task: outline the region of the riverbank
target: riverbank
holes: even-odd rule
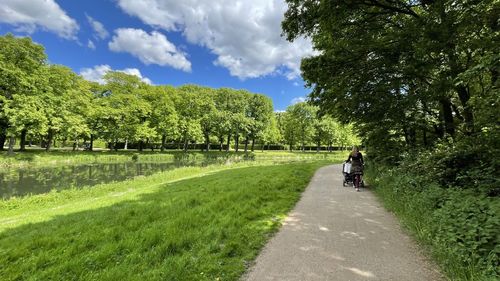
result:
[[[7,280],[30,278],[38,279],[75,278],[82,280],[135,279],[160,280],[237,280],[257,254],[272,233],[278,229],[285,214],[294,206],[316,169],[328,163],[323,161],[266,166],[260,162],[243,163],[226,166],[195,167],[183,168],[143,178],[89,189],[64,191],[1,202],[0,263],[9,266],[0,268],[0,274]]]
[[[211,161],[215,159],[258,160],[281,159],[292,159],[327,160],[336,161],[343,160],[349,152],[344,151],[324,152],[304,151],[306,152],[294,151],[274,151],[236,152],[232,151],[228,152],[210,151],[211,152],[190,151],[186,152],[182,151],[167,151],[163,152],[157,151],[153,152],[149,151],[140,152],[133,150],[115,152],[107,150],[97,151],[84,151],[56,150],[48,152],[41,150],[29,150],[22,152],[16,152],[10,157],[5,151],[0,151],[0,167],[38,167],[58,165],[90,164],[101,163],[120,163],[132,161],[137,162],[169,162],[177,160],[194,160],[201,161],[206,160]]]

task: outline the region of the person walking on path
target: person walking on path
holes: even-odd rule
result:
[[[356,191],[359,191],[359,186],[361,181],[361,177],[363,174],[363,167],[364,163],[362,154],[363,153],[359,152],[359,148],[355,146],[353,146],[352,150],[348,157],[347,162],[351,161],[351,173],[354,177],[354,185],[356,189]]]

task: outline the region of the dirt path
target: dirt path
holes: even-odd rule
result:
[[[386,211],[372,193],[364,188],[358,193],[351,187],[342,187],[341,165],[332,165],[318,170],[299,202],[286,220],[284,225],[259,256],[256,263],[242,279],[259,281],[272,280],[302,281],[325,280],[351,281],[358,280],[410,281],[442,280],[436,268],[427,261],[418,250],[414,243],[403,231],[393,215]]]

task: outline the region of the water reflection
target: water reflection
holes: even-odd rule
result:
[[[180,167],[191,166],[202,166],[215,163],[217,161],[192,161],[181,160],[167,163],[137,163],[133,162],[106,164],[94,164],[63,166],[40,168],[4,168],[0,169],[0,197],[6,199],[15,196],[22,196],[30,194],[39,194],[46,193],[53,189],[59,190],[76,187],[89,186],[116,181],[123,181],[138,176],[147,176],[156,173],[169,170]]]

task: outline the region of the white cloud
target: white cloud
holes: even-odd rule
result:
[[[305,102],[306,100],[306,98],[304,97],[295,97],[297,98],[293,98],[291,101],[292,106],[293,105],[298,103]]]
[[[110,50],[117,52],[127,52],[140,59],[145,65],[156,64],[163,66],[167,65],[187,72],[191,71],[191,64],[184,53],[178,49],[177,49],[175,45],[168,41],[164,35],[156,31],[154,31],[150,34],[140,29],[126,28],[121,28],[116,30],[111,42],[108,45]]]
[[[258,77],[271,74],[285,75],[289,80],[300,76],[300,61],[302,57],[313,54],[312,46],[309,40],[301,38],[291,44],[281,37],[281,22],[287,7],[283,0],[255,0],[251,1],[237,0],[186,0],[182,1],[174,0],[118,0],[118,5],[126,12],[141,19],[146,24],[169,31],[180,31],[189,42],[207,47],[217,56],[214,64],[227,68],[232,75],[243,79]]]
[[[142,76],[140,70],[133,68],[128,68],[121,70],[114,70],[108,65],[97,65],[92,68],[84,68],[80,71],[80,75],[87,80],[97,82],[101,84],[105,83],[103,77],[107,72],[112,71],[117,71],[125,73],[139,77],[143,82],[148,84],[152,84],[151,80],[147,78]]]
[[[121,72],[128,73],[126,74],[134,75],[140,78],[143,82],[151,85],[152,84],[153,84],[151,80],[149,78],[143,77],[139,70],[140,69],[134,68],[127,68],[123,70],[118,70]]]
[[[107,38],[109,35],[108,31],[104,28],[103,24],[93,18],[88,15],[86,15],[88,21],[91,26],[96,33],[95,37],[98,38],[102,39],[102,40]]]
[[[90,40],[88,40],[88,45],[87,43],[88,48],[92,49],[93,50],[97,49],[96,48],[95,44]]]
[[[76,39],[76,34],[79,28],[77,22],[66,14],[54,0],[32,0],[28,1],[14,0],[0,0],[0,22],[11,24],[17,27],[17,30],[25,32],[32,33],[38,28],[39,28],[53,32],[66,39]]]

